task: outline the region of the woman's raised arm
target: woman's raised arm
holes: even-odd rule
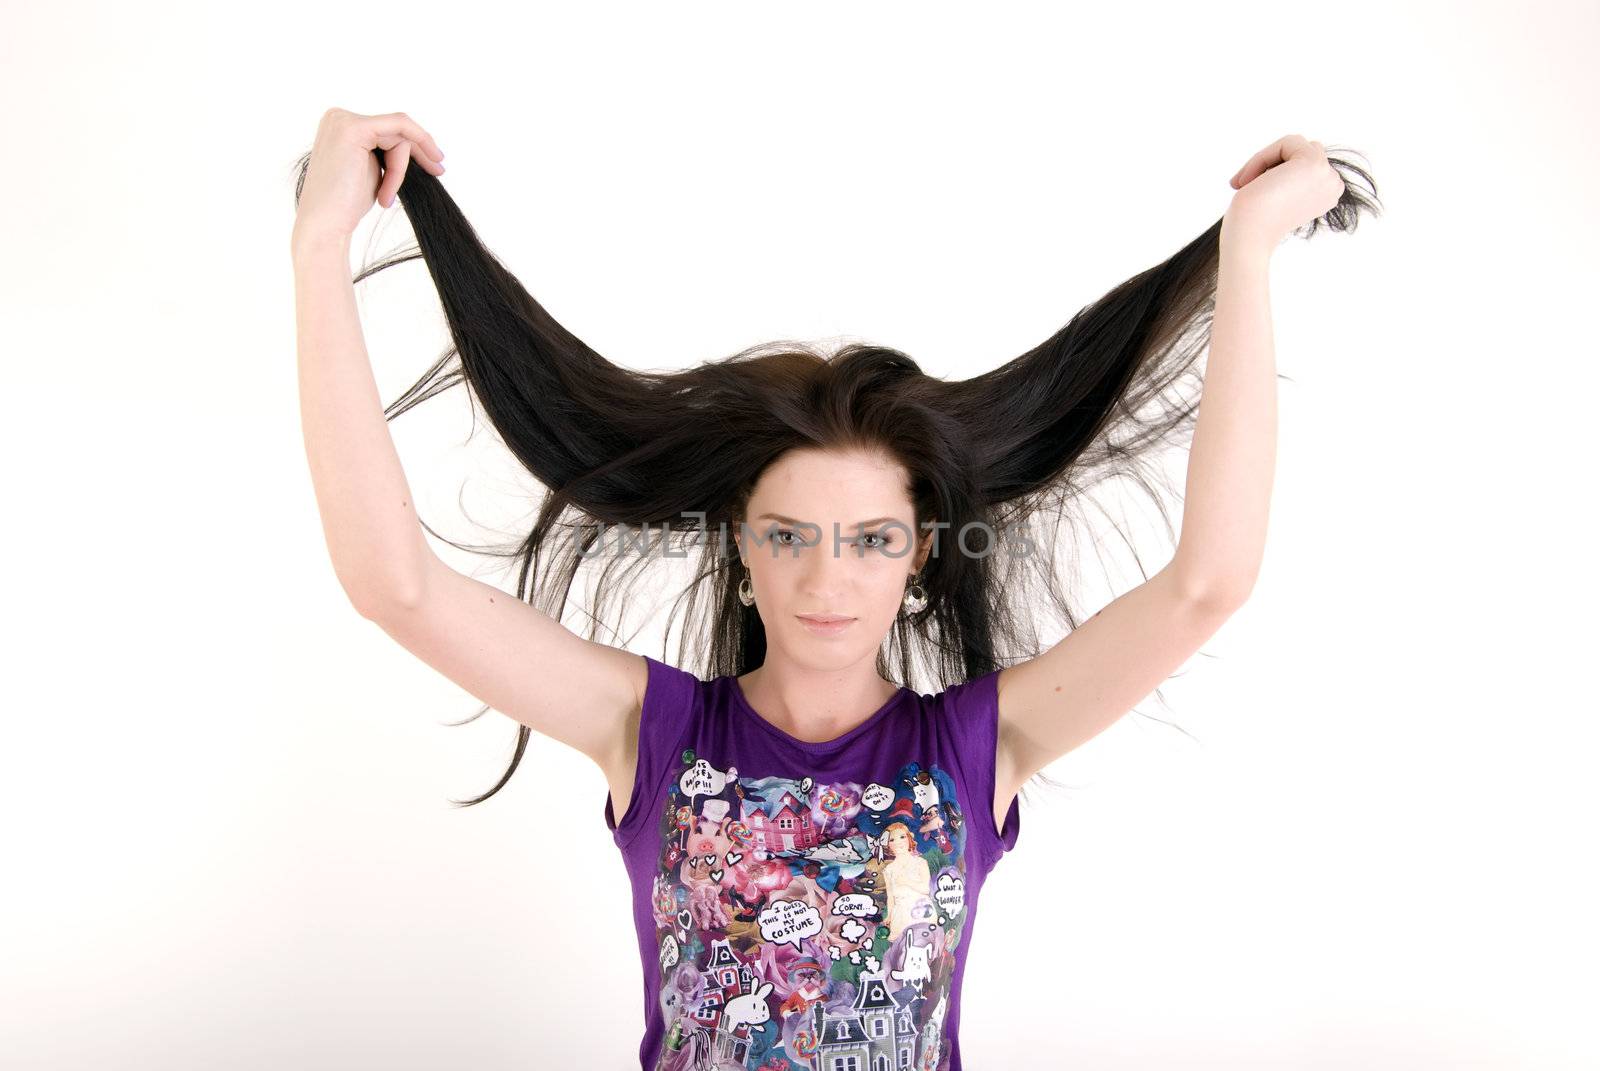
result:
[[[320,121],[290,239],[295,285],[299,391],[303,436],[325,537],[337,578],[354,605],[366,616],[388,604],[414,599],[431,555],[384,414],[359,321],[349,263],[350,235],[376,199],[393,198],[405,160],[417,152],[420,166],[443,171],[433,139],[403,113],[369,117],[331,108]],[[383,148],[391,166],[381,173],[373,148]]]
[[[594,758],[624,802],[632,779],[632,737],[647,677],[643,657],[579,637],[553,618],[521,600],[451,569],[427,545],[381,403],[359,321],[349,263],[350,235],[374,201],[392,203],[409,157],[437,175],[441,155],[430,136],[402,113],[367,117],[335,109],[324,114],[307,168],[291,244],[295,276],[299,384],[304,441],[326,540],[337,577],[355,608],[422,660],[497,710]],[[380,168],[373,148],[383,148],[388,169]]]

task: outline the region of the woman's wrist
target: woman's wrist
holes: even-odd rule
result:
[[[1230,213],[1224,213],[1219,240],[1219,255],[1228,261],[1264,265],[1268,263],[1279,242],[1266,239]]]
[[[297,225],[292,229],[290,246],[292,258],[298,260],[306,256],[318,256],[330,254],[341,254],[348,258],[351,241],[351,235],[342,231],[322,230]]]

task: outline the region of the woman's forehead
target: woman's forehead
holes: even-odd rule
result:
[[[910,513],[911,503],[906,484],[907,475],[902,466],[844,460],[821,460],[813,458],[791,462],[783,459],[765,472],[754,489],[750,501],[751,514],[772,513],[819,522],[836,521],[848,524],[882,516],[903,518]]]

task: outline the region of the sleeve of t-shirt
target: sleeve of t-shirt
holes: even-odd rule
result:
[[[679,756],[690,738],[693,718],[698,702],[698,677],[648,656],[643,656],[647,665],[647,678],[638,728],[638,752],[632,789],[625,815],[616,821],[609,791],[605,804],[605,821],[619,847],[626,845],[656,817],[670,780],[680,766]]]
[[[996,829],[993,811],[996,788],[996,766],[998,735],[998,679],[999,669],[953,686],[942,692],[940,710],[944,723],[947,754],[957,770],[968,798],[961,800],[970,836],[975,836],[985,865],[991,865],[1015,845],[1020,827],[1020,809],[1014,799],[1007,813],[1003,828]]]

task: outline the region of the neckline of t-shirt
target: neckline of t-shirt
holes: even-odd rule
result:
[[[902,685],[876,710],[858,725],[842,734],[826,741],[805,741],[793,736],[760,715],[750,704],[744,695],[736,675],[728,675],[725,679],[734,706],[780,742],[810,752],[824,752],[846,745],[868,731],[881,720],[907,695],[911,693],[911,689]]]

